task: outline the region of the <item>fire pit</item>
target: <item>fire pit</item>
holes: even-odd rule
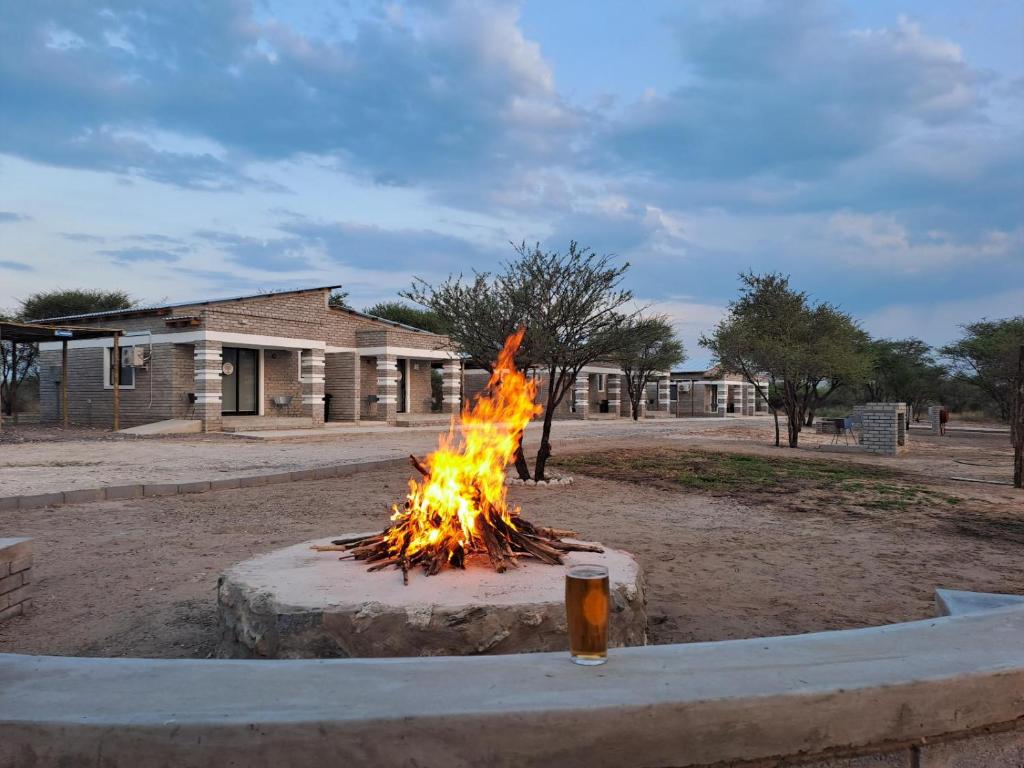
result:
[[[326,539],[287,547],[238,564],[222,574],[218,590],[221,642],[218,655],[230,658],[314,658],[492,654],[567,650],[564,603],[564,567],[554,567],[530,558],[503,573],[496,572],[484,556],[471,556],[464,570],[446,569],[429,578],[415,575],[406,586],[395,571],[369,572],[361,561],[338,560],[337,553],[315,551],[310,547],[330,542]],[[646,638],[645,586],[640,568],[628,553],[604,547],[602,553],[567,553],[564,565],[586,562],[602,563],[609,568],[611,593],[610,646],[644,645]]]
[[[449,655],[565,649],[564,569],[558,566],[594,561],[609,568],[612,603],[610,645],[644,644],[646,636],[645,594],[640,570],[629,555],[575,539],[576,532],[535,525],[507,502],[506,469],[520,455],[524,428],[542,409],[535,403],[536,383],[517,370],[514,357],[525,333],[522,329],[508,338],[496,361],[487,388],[440,439],[438,448],[423,460],[410,457],[418,476],[410,480],[405,502],[392,507],[391,524],[381,532],[348,535],[286,549],[240,564],[221,577],[218,593],[222,634],[221,655],[280,657]]]

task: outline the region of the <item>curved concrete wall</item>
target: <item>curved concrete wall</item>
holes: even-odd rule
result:
[[[619,649],[604,668],[576,667],[562,653],[485,657],[288,661],[159,660],[0,656],[0,766],[89,766],[147,768],[170,766],[469,766],[687,766],[769,759],[760,765],[791,764],[791,757],[824,768],[886,766],[1020,768],[1024,756],[1024,607],[1016,605],[885,627],[765,639]]]

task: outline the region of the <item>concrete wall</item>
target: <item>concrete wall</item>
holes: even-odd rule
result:
[[[580,669],[569,662],[567,653],[474,657],[290,661],[96,659],[0,655],[0,765],[11,768],[101,764],[106,768],[161,768],[172,765],[312,768],[327,765],[492,767],[629,768],[665,766],[813,766],[817,768],[1020,768],[1024,761],[1024,609],[1019,605],[862,630],[722,642],[612,649],[607,666]]]

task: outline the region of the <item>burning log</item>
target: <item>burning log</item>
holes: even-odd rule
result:
[[[343,552],[341,558],[359,560],[370,564],[369,570],[400,569],[407,585],[410,569],[420,566],[427,575],[437,574],[443,567],[465,568],[469,556],[485,556],[498,573],[517,567],[519,558],[530,557],[548,564],[562,564],[564,553],[574,551],[603,552],[599,547],[566,540],[576,534],[572,531],[536,526],[521,517],[519,509],[508,507],[504,472],[514,459],[526,424],[542,410],[535,402],[536,384],[515,368],[514,357],[525,333],[522,329],[508,339],[497,360],[485,394],[464,409],[460,423],[441,436],[439,448],[422,461],[415,456],[409,458],[420,479],[411,479],[405,505],[392,507],[392,524],[379,534],[342,538],[316,550]]]

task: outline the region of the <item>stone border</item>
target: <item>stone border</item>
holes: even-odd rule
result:
[[[0,512],[5,511],[105,501],[117,501],[141,498],[169,496],[313,480],[318,480],[349,476],[365,471],[408,465],[408,458],[396,458],[325,466],[316,468],[237,477],[174,483],[149,483],[111,486],[28,495],[0,497]]]
[[[609,664],[599,668],[576,668],[563,653],[476,657],[287,661],[99,659],[0,655],[0,766],[94,765],[100,754],[105,768],[187,765],[198,768],[228,765],[318,767],[328,763],[383,766],[543,766],[615,768],[755,764],[761,767],[797,764],[819,768],[940,768],[955,765],[1015,768],[1024,757],[1024,607],[1017,605],[889,626],[792,636],[611,650]]]

